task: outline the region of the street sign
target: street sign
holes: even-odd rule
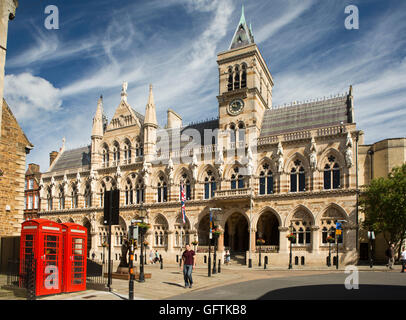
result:
[[[139,229],[138,226],[130,226],[129,229],[128,238],[131,240],[138,240]]]
[[[337,230],[341,230],[342,228],[342,224],[339,222],[336,223],[336,228]]]
[[[338,229],[336,231],[336,235],[341,235],[342,234],[342,230]]]

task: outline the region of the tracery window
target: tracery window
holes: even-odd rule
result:
[[[273,192],[273,174],[269,167],[269,163],[265,163],[262,167],[262,169],[259,176],[259,193],[262,195],[268,194],[272,194]]]
[[[306,177],[305,170],[300,160],[296,160],[294,163],[294,167],[291,169],[290,176],[290,192],[302,192],[306,190],[306,186],[305,177]]]

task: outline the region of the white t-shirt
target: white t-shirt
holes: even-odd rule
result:
[[[399,259],[404,260],[406,260],[406,250],[401,253],[401,258]]]

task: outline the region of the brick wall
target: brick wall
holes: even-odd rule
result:
[[[3,99],[2,110],[2,134],[0,138],[0,170],[3,172],[0,178],[0,237],[5,236],[19,235],[22,221],[23,221],[24,201],[25,159],[26,161],[26,147],[31,145],[12,113],[6,102]],[[6,206],[10,207],[10,211],[6,211]]]

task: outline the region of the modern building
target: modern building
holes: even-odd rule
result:
[[[159,251],[167,262],[175,262],[185,242],[198,241],[197,249],[198,263],[204,262],[208,252],[210,207],[222,209],[213,213],[213,223],[221,233],[218,239],[218,254],[222,255],[229,248],[232,254],[257,263],[259,255],[258,239],[264,240],[261,250],[262,257],[267,256],[271,265],[287,266],[290,252],[289,233],[297,236],[292,245],[292,265],[325,265],[329,249],[327,236],[334,232],[337,220],[342,222],[343,230],[338,242],[340,263],[351,264],[358,262],[361,242],[365,241],[365,232],[358,226],[363,217],[357,208],[358,188],[371,180],[370,156],[367,150],[373,150],[386,164],[385,170],[405,161],[405,139],[390,140],[370,146],[364,144],[364,133],[356,126],[354,115],[356,111],[352,87],[341,95],[292,103],[282,106],[272,105],[273,76],[254,39],[252,30],[247,24],[243,12],[228,50],[217,54],[219,73],[218,113],[217,119],[187,125],[183,125],[181,116],[170,108],[167,113],[167,123],[164,128],[158,125],[152,85],[144,114],[137,112],[127,103],[127,83],[123,84],[120,101],[112,119],[108,123],[103,112],[103,98],[99,99],[94,117],[90,145],[71,150],[60,149],[47,171],[43,173],[41,183],[41,217],[63,222],[72,221],[86,226],[89,230],[91,245],[90,254],[95,252],[98,259],[102,257],[107,235],[107,227],[103,225],[103,195],[106,190],[120,189],[120,224],[112,228],[112,241],[113,259],[119,260],[122,243],[132,219],[138,219],[144,207],[150,227],[147,236],[148,248]],[[186,201],[186,223],[181,218],[180,185],[184,186]],[[373,171],[384,170],[375,159]],[[398,148],[389,148],[394,143]]]

